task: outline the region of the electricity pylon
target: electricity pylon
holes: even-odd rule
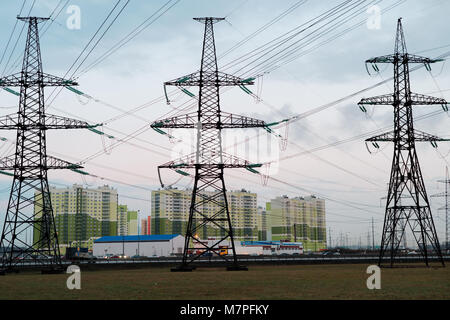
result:
[[[50,195],[47,174],[48,169],[78,169],[83,167],[47,155],[46,148],[46,130],[59,129],[90,128],[94,127],[85,122],[53,115],[45,114],[44,97],[44,87],[53,86],[70,86],[77,85],[75,82],[44,73],[42,65],[38,27],[39,23],[49,19],[34,17],[17,17],[22,21],[28,22],[28,31],[22,69],[19,73],[0,78],[0,87],[20,86],[19,112],[15,114],[0,117],[0,130],[17,130],[16,150],[14,155],[8,156],[0,160],[0,170],[13,170],[13,180],[1,238],[0,246],[3,250],[0,273],[17,270],[22,262],[41,266],[43,273],[61,272],[62,268],[59,246]],[[29,228],[33,230],[31,245],[23,238]]]
[[[446,176],[445,180],[440,180],[437,182],[444,183],[445,183],[445,191],[446,192],[433,195],[430,197],[444,197],[445,199],[445,205],[437,210],[445,210],[445,216],[446,214],[445,223],[445,246],[447,254],[450,250],[449,233],[450,230],[449,221],[450,197],[449,196],[450,189],[449,191],[450,180],[448,168],[447,166],[446,171]]]
[[[189,271],[193,270],[192,263],[203,255],[216,254],[223,258],[228,264],[227,270],[247,270],[247,268],[238,264],[235,247],[229,207],[226,195],[226,189],[224,179],[224,169],[235,168],[245,168],[253,172],[255,167],[261,167],[261,164],[252,164],[235,156],[227,154],[222,151],[222,129],[226,129],[267,127],[264,121],[224,112],[220,109],[220,87],[227,86],[239,86],[247,91],[244,85],[254,85],[253,78],[243,79],[218,71],[213,25],[225,19],[208,17],[193,19],[205,25],[203,43],[203,47],[200,71],[188,75],[165,83],[169,85],[181,87],[185,91],[184,87],[199,86],[198,105],[197,112],[157,121],[151,125],[153,129],[168,128],[185,128],[196,129],[197,137],[196,152],[160,166],[157,169],[170,168],[184,175],[183,169],[195,169],[195,175],[188,221],[182,264],[171,271]],[[220,237],[211,245],[199,239],[198,232],[206,229],[210,226],[220,230]],[[226,251],[232,254],[222,254],[219,249],[219,245],[232,246]],[[209,206],[215,207],[214,212],[205,212]]]
[[[414,129],[412,106],[419,105],[447,105],[446,100],[411,92],[410,83],[410,75],[409,64],[414,63],[424,64],[428,69],[430,64],[442,60],[435,60],[407,53],[405,38],[400,17],[397,26],[397,31],[394,54],[370,59],[365,62],[375,65],[379,63],[392,63],[394,67],[394,93],[360,100],[359,105],[392,105],[394,109],[394,131],[382,134],[365,141],[368,142],[394,142],[394,153],[383,229],[379,259],[379,265],[382,266],[384,256],[389,252],[389,263],[392,268],[407,224],[410,228],[426,265],[429,265],[428,248],[429,244],[444,267],[441,250],[430,208],[429,202],[414,143],[427,141],[435,145],[437,141],[449,141]]]

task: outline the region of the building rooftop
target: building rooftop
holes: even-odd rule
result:
[[[244,246],[250,246],[255,245],[255,246],[274,245],[301,245],[304,243],[300,242],[294,242],[276,241],[241,241],[241,245]]]
[[[95,240],[94,243],[116,242],[134,242],[141,241],[139,242],[150,241],[168,241],[180,235],[178,234],[173,234],[171,235],[144,235],[114,236],[105,236]]]
[[[279,196],[272,200],[280,199],[295,200],[307,200],[307,201],[315,199],[320,200],[325,200],[321,198],[314,195],[306,196],[300,196],[290,197],[286,195],[281,195],[283,196]]]

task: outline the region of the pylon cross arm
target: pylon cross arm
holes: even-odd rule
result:
[[[382,56],[373,58],[366,60],[366,63],[374,63],[372,64],[381,63],[394,63],[396,60],[396,56],[394,55],[384,55],[386,56]]]
[[[225,18],[219,17],[201,17],[197,18],[194,18],[192,19],[201,23],[205,23],[209,21],[214,24],[219,22],[225,20]]]
[[[414,130],[414,141],[419,142],[429,142],[450,141],[450,139],[444,139],[418,130]],[[396,142],[397,140],[402,141],[408,138],[399,137],[401,138],[396,138],[395,133],[395,131],[389,131],[391,132],[384,133],[366,140],[366,142]]]
[[[377,96],[369,98],[364,98],[357,104],[361,106],[368,105],[394,105],[392,106],[398,105],[403,102],[404,104],[415,105],[440,105],[444,106],[447,105],[447,101],[445,99],[414,93],[410,93],[410,96],[405,98],[407,101],[396,101],[394,94],[389,94]]]
[[[245,116],[222,112],[221,115],[222,116],[221,121],[223,125],[223,128],[245,128],[266,127],[267,124],[264,121],[257,119]]]
[[[178,86],[182,87],[195,86],[230,86],[249,85],[253,85],[255,79],[253,78],[244,79],[228,74],[218,71],[203,71],[203,74],[200,71],[184,76],[178,78],[164,83],[164,85],[169,86]]]
[[[0,87],[19,86],[21,86],[21,73],[17,73],[15,74],[14,74],[0,78]]]
[[[406,54],[408,63],[417,63],[428,64],[440,62],[444,61],[444,59],[432,59],[427,57],[417,56],[419,55]]]
[[[357,104],[361,106],[366,105],[394,105],[396,102],[393,94],[385,94],[387,95],[382,95],[369,98],[364,98]]]
[[[447,105],[447,101],[444,99],[415,93],[411,93],[411,97],[410,97],[412,106],[413,105]]]
[[[17,114],[9,114],[11,115],[1,116],[0,119],[0,130],[8,130],[17,128],[17,123],[18,118]]]
[[[405,63],[419,63],[427,65],[433,63],[441,62],[445,60],[441,59],[431,59],[429,58],[416,55],[407,54],[400,56],[399,56],[395,54],[390,54],[392,55],[387,55],[373,58],[366,60],[366,63],[370,63],[374,64],[381,63],[394,63],[398,62]]]
[[[201,122],[201,129],[221,129],[244,128],[255,128],[259,127],[261,128],[266,127],[266,123],[264,121],[253,118],[229,113],[221,112],[220,115],[220,122],[215,121],[213,122]],[[199,125],[198,118],[198,112],[188,114],[155,121],[155,122],[151,124],[152,129],[165,128],[186,128],[191,129],[195,128]]]
[[[79,169],[83,168],[82,166],[65,161],[51,156],[47,156],[45,163],[41,163],[40,160],[23,158],[25,159],[16,159],[16,155],[11,155],[0,159],[0,170],[30,169],[40,168],[47,169]]]
[[[159,166],[158,168],[181,169],[189,169],[194,168],[197,166],[203,167],[214,166],[221,166],[224,168],[254,168],[261,167],[263,164],[254,164],[248,161],[227,153],[223,152],[222,155],[222,163],[197,163],[197,156],[195,152],[188,155]]]
[[[428,133],[417,130],[414,130],[414,137],[415,141],[422,142],[427,142],[450,141],[450,139],[446,139],[440,138],[434,135],[428,134]]]
[[[99,126],[99,124],[95,125],[92,125],[84,121],[48,114],[45,117],[44,124],[37,122],[20,121],[17,114],[11,114],[4,116],[0,117],[0,130],[24,129],[40,129],[44,130],[51,129],[80,129],[85,128],[90,129]]]
[[[1,78],[0,79],[0,86],[5,87],[15,87],[26,86],[28,87],[41,85],[42,86],[76,86],[79,84],[72,80],[63,79],[59,77],[44,73],[39,74],[35,76],[28,77],[27,75],[23,75],[23,76],[21,72]]]
[[[55,115],[48,115],[48,113],[45,117],[45,129],[88,129],[93,128],[99,126],[99,124],[93,125],[90,124],[84,121],[79,120]]]
[[[17,16],[17,19],[22,21],[29,22],[33,20],[35,20],[39,23],[40,22],[46,21],[51,19],[47,17],[23,17]]]

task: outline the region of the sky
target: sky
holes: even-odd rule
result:
[[[118,190],[120,203],[140,211],[141,217],[149,216],[151,208],[151,191],[160,188],[156,166],[169,162],[179,151],[180,145],[150,129],[149,125],[194,101],[179,91],[172,96],[170,106],[162,99],[153,105],[149,102],[164,96],[163,83],[199,70],[204,27],[191,18],[209,16],[227,18],[214,26],[219,69],[246,54],[338,5],[344,1],[194,0],[131,0],[75,74],[80,90],[92,98],[81,97],[68,90],[62,90],[56,97],[52,88],[46,88],[47,113],[76,118],[95,124],[104,123],[102,130],[115,139],[103,138],[87,130],[57,130],[48,132],[48,154],[73,162],[82,162],[85,171],[102,178],[85,177],[70,171],[53,171],[49,173],[50,184],[59,187],[77,183],[92,187],[108,184]],[[350,243],[367,242],[367,234],[374,218],[375,240],[379,242],[384,214],[383,199],[387,193],[393,147],[382,143],[380,151],[369,153],[364,142],[368,132],[393,126],[392,108],[381,106],[369,108],[366,115],[356,106],[361,98],[392,93],[393,82],[383,85],[292,123],[276,131],[288,140],[286,151],[278,148],[280,138],[269,136],[271,147],[267,153],[266,143],[268,134],[254,129],[232,133],[226,132],[224,146],[231,153],[235,141],[249,141],[247,153],[243,143],[238,151],[239,156],[256,161],[254,138],[258,133],[262,145],[260,157],[275,161],[269,168],[270,177],[265,187],[260,177],[244,170],[226,171],[226,183],[228,190],[246,189],[258,193],[258,204],[262,206],[272,198],[283,195],[292,197],[314,195],[326,198],[327,226],[330,230],[333,244],[343,235],[348,235]],[[446,21],[450,3],[444,0],[368,1],[352,1],[360,10],[358,15],[302,49],[295,49],[299,57],[258,78],[257,83],[252,89],[264,101],[258,101],[238,88],[222,90],[221,110],[274,122],[309,111],[352,94],[393,76],[392,65],[380,65],[380,74],[367,72],[364,61],[372,57],[393,53],[397,19],[402,16],[408,52],[436,58],[450,49],[448,37],[450,26]],[[72,75],[69,69],[117,2],[102,0],[38,0],[29,15],[54,18],[53,23],[41,24],[41,48],[44,72],[63,77]],[[0,72],[1,76],[20,71],[26,32],[20,20],[11,34],[24,1],[16,0],[4,5],[0,13]],[[419,144],[417,148],[428,195],[444,192],[444,185],[436,180],[443,179],[450,151],[450,144],[440,143],[437,150],[429,144]],[[412,91],[431,95],[449,99],[450,68],[445,62],[434,65],[431,74],[423,68],[411,74]],[[166,3],[169,9],[138,35],[93,68],[83,71]],[[443,113],[418,121],[415,125],[420,130],[448,138],[449,115]],[[439,237],[444,238],[445,212],[436,210],[444,204],[443,198],[431,198],[432,211]],[[0,176],[0,221],[3,221],[11,183],[11,177]],[[15,96],[3,91],[0,95],[0,113],[5,114],[16,113],[18,101]],[[192,186],[192,180],[164,171],[163,182],[182,188]],[[256,76],[255,71],[243,63],[223,70],[245,78]],[[12,154],[15,132],[0,132],[7,140],[0,147],[1,156]],[[259,34],[225,55],[228,50],[281,14],[292,9]],[[308,153],[303,152],[360,135],[360,139]],[[415,117],[441,110],[439,106],[414,108]],[[185,142],[190,140],[189,132],[173,130],[172,134]],[[79,28],[73,28],[73,10],[74,6],[79,9]],[[21,16],[27,15],[34,1],[26,0]],[[359,26],[334,39],[334,35],[360,22]],[[368,10],[375,2],[382,13],[377,20],[374,9]],[[144,106],[130,116],[123,113],[139,106]],[[89,48],[94,44],[112,19],[109,19]],[[113,16],[126,4],[124,0],[119,2]],[[116,143],[130,134],[134,136],[125,143]],[[379,28],[370,27],[370,21],[378,21]],[[332,40],[320,46],[314,45],[328,39]],[[190,88],[196,95],[198,89]]]

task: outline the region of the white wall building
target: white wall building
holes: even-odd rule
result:
[[[157,256],[169,256],[172,254],[183,254],[184,242],[184,237],[178,234],[172,235],[158,235],[124,236],[105,236],[94,241],[93,251],[93,255],[99,257],[103,257],[107,255],[124,255],[128,257],[131,257],[136,255],[148,257]]]
[[[253,254],[276,255],[291,255],[302,254],[304,253],[303,246],[303,242],[296,242],[274,241],[244,241],[240,243],[242,249],[241,250],[242,254],[246,254],[245,252],[249,252],[248,254]],[[259,249],[255,251],[250,250],[257,248]]]

